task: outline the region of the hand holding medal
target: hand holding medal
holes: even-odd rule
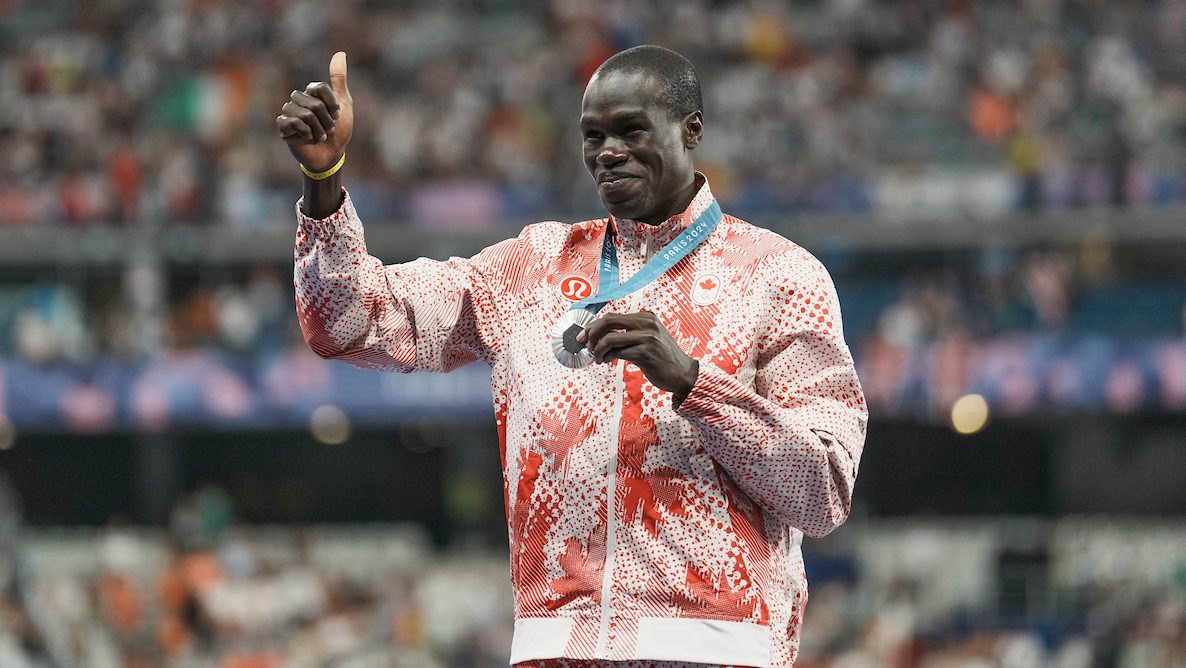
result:
[[[551,331],[551,347],[558,361],[567,367],[577,369],[616,358],[636,362],[655,387],[685,395],[695,378],[699,363],[681,351],[670,334],[654,314],[647,312],[631,314],[610,314],[596,320],[594,315],[610,301],[624,297],[652,282],[689,254],[705,240],[722,218],[721,210],[715,199],[685,231],[661,250],[636,275],[620,284],[616,249],[608,227],[605,235],[599,269],[601,293],[577,302],[558,321]]]
[[[607,314],[596,319],[577,337],[587,345],[594,362],[608,362],[614,359],[620,359],[632,362],[638,366],[652,385],[682,397],[690,391],[698,375],[699,363],[684,352],[655,314],[644,311],[630,314]]]

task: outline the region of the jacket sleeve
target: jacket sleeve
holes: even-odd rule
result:
[[[294,255],[294,279],[298,317],[305,341],[322,358],[343,360],[357,366],[392,371],[449,371],[478,360],[491,362],[502,338],[500,322],[482,260],[506,250],[516,239],[494,246],[471,259],[453,258],[441,262],[422,258],[408,263],[386,266],[368,253],[360,220],[348,195],[340,209],[328,218],[316,220],[302,214],[298,203],[298,226]]]
[[[757,504],[813,538],[828,534],[847,518],[866,432],[867,410],[851,356],[843,338],[839,304],[830,276],[819,262],[804,251],[774,257],[755,279],[763,281],[766,297],[762,310],[767,326],[758,328],[755,377],[752,387],[703,359],[697,382],[676,411],[692,423],[708,453]]]

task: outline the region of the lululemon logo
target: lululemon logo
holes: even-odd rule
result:
[[[716,302],[719,294],[720,286],[720,278],[714,274],[702,274],[695,279],[692,288],[691,297],[694,304],[701,306],[707,306]]]
[[[578,301],[592,296],[593,292],[591,282],[585,277],[575,275],[571,275],[562,279],[559,285],[561,294],[570,301]]]

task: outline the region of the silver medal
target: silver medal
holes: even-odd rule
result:
[[[558,361],[566,367],[574,369],[584,368],[593,362],[593,357],[583,343],[577,341],[576,337],[582,331],[595,319],[595,315],[587,310],[583,309],[568,310],[554,326],[551,332],[551,347]]]

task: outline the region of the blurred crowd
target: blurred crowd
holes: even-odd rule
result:
[[[0,596],[0,665],[12,668],[470,668],[505,665],[510,641],[510,594],[504,562],[489,556],[445,556],[432,553],[422,532],[411,526],[378,530],[340,526],[309,531],[255,528],[234,523],[225,493],[206,486],[178,500],[168,533],[150,532],[115,521],[100,535],[47,535],[25,541],[12,584]]]
[[[505,554],[486,548],[438,552],[415,526],[329,526],[301,529],[250,526],[237,522],[224,493],[206,486],[179,499],[168,532],[126,526],[115,520],[104,530],[38,530],[25,536],[0,596],[0,663],[7,668],[300,668],[493,668],[507,665],[512,620]],[[1186,662],[1186,532],[1181,525],[1069,519],[1044,524],[1016,519],[865,524],[804,548],[811,587],[799,668],[1168,668]]]
[[[880,414],[923,418],[944,414],[959,397],[972,392],[984,395],[1000,415],[1035,414],[1048,407],[1126,414],[1152,408],[1173,412],[1186,411],[1186,276],[1125,276],[1069,252],[1034,250],[1019,253],[988,250],[962,265],[957,262],[903,268],[904,274],[862,280],[843,275],[837,279],[847,332],[870,407]]]
[[[100,3],[16,0],[0,4],[0,97],[18,102],[0,120],[0,223],[82,225],[104,220],[128,224],[221,223],[250,226],[290,220],[298,181],[291,159],[273,131],[274,117],[292,89],[325,77],[330,53],[347,49],[358,120],[346,178],[366,217],[443,225],[589,216],[600,210],[578,156],[577,108],[585,80],[605,56],[643,41],[667,45],[690,56],[706,83],[707,139],[696,156],[729,212],[752,217],[810,211],[944,216],[993,215],[1017,209],[1154,205],[1186,200],[1186,2],[1176,0],[1109,3],[1094,0],[769,2],[531,0],[464,0],[403,2],[288,0],[244,3],[227,0],[112,0]]]

